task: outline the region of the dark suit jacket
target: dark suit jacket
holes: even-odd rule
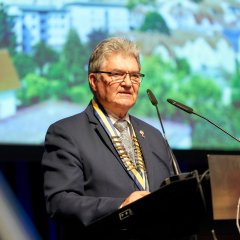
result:
[[[109,137],[100,123],[94,114],[91,103],[84,112],[61,120],[51,125],[47,131],[45,143],[45,151],[43,156],[42,163],[44,174],[44,188],[48,213],[58,222],[63,223],[71,228],[75,225],[80,235],[84,228],[92,222],[105,215],[117,210],[120,205],[129,194],[138,189],[125,168],[112,143]],[[170,158],[163,138],[160,132],[155,128],[135,117],[131,116],[129,117],[134,128],[141,147],[147,171],[149,183],[150,191],[156,191],[164,179],[172,174],[172,170]],[[140,135],[140,130],[144,131],[144,136]],[[70,232],[74,232],[73,228]]]

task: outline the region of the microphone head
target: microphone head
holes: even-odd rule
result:
[[[183,104],[172,99],[167,99],[168,102],[173,105],[188,113],[191,113],[189,114],[193,113],[193,109]]]
[[[157,106],[158,102],[154,95],[150,89],[147,89],[147,93],[150,100],[152,104],[152,105]]]

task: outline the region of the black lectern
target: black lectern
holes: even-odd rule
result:
[[[148,236],[149,232],[154,233],[164,238],[162,239],[173,239],[187,236],[197,234],[202,220],[206,217],[206,211],[205,200],[197,170],[189,173],[185,173],[171,177],[165,180],[158,190],[140,199],[133,203],[126,206],[95,222],[87,228],[91,231],[118,231],[141,232],[141,236],[145,235]]]

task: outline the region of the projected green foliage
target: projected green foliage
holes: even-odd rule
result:
[[[57,52],[48,46],[47,45],[44,41],[40,41],[39,43],[35,45],[34,49],[33,58],[37,64],[40,75],[44,75],[46,71],[43,70],[45,70],[44,68],[50,64],[56,61],[57,61],[58,55],[57,57]]]
[[[21,104],[26,106],[28,105],[42,101],[44,101],[49,95],[49,83],[48,79],[45,78],[37,75],[35,74],[31,74],[30,72],[22,81],[22,88],[18,93],[19,99],[21,102]]]
[[[165,58],[157,50],[159,47],[166,48],[168,52],[171,45],[159,41],[159,39],[169,39],[171,35],[169,28],[162,15],[154,11],[156,1],[134,0],[129,0],[127,4],[130,12],[140,6],[147,6],[145,15],[137,31],[136,29],[132,36],[139,44],[142,55],[142,67],[141,71],[145,76],[139,90],[139,97],[135,106],[130,112],[139,116],[157,118],[156,113],[146,94],[146,89],[151,89],[159,102],[159,109],[164,120],[169,120],[186,124],[191,127],[192,135],[192,146],[195,148],[226,148],[226,146],[237,147],[229,138],[206,122],[193,115],[189,115],[167,103],[167,98],[172,98],[194,108],[199,113],[206,116],[221,126],[229,131],[234,135],[238,136],[240,131],[239,121],[240,117],[239,109],[240,105],[240,70],[237,62],[235,73],[223,75],[224,81],[228,83],[231,90],[230,97],[227,103],[223,101],[224,91],[224,87],[211,75],[204,74],[204,71],[193,71],[190,65],[190,61],[184,58],[180,58],[173,54],[169,58]],[[22,87],[17,93],[19,103],[18,108],[25,107],[51,99],[60,100],[65,100],[82,105],[86,105],[92,97],[87,78],[87,67],[89,55],[98,42],[105,38],[110,36],[107,32],[100,29],[94,29],[87,37],[87,41],[83,42],[75,29],[70,29],[63,47],[57,51],[52,48],[45,43],[41,42],[34,46],[31,53],[26,53],[19,51],[13,51],[16,47],[15,36],[11,27],[12,19],[7,15],[3,5],[0,5],[0,47],[9,47],[11,49],[11,54],[21,79]],[[140,39],[143,37],[150,36],[147,44]],[[144,49],[144,45],[151,48],[148,52]],[[219,68],[219,72],[223,71]]]
[[[18,71],[19,76],[22,80],[28,73],[34,73],[36,71],[37,67],[37,65],[32,56],[29,55],[21,52],[18,53],[17,53],[13,56],[13,60],[16,67]]]
[[[232,78],[232,99],[234,106],[239,107],[240,107],[240,68],[238,64],[237,63],[236,71]]]
[[[58,53],[42,42],[35,46],[35,51],[32,57],[27,55],[16,55],[15,58],[16,65],[21,73],[23,87],[18,91],[18,96],[22,107],[34,103],[50,99],[62,99],[85,104],[90,98],[90,92],[88,92],[87,75],[87,70],[86,68],[89,55],[87,47],[83,45],[75,30],[71,29],[69,33],[62,51]],[[31,59],[34,61],[27,63],[22,61],[25,59]],[[30,72],[22,71],[22,66]]]
[[[169,29],[164,19],[159,13],[155,12],[150,12],[146,13],[144,21],[141,27],[140,28],[141,31],[154,32],[154,31],[169,35],[170,33]]]
[[[127,8],[130,10],[132,10],[139,5],[148,5],[152,6],[152,5],[154,6],[157,2],[157,0],[128,0],[126,4]]]
[[[6,10],[4,5],[0,1],[0,49],[3,48],[7,48],[10,53],[12,54],[15,52],[16,44],[16,38],[13,27],[13,19],[11,16],[7,15]]]
[[[239,143],[218,129],[213,127],[211,124],[198,118],[199,117],[190,116],[195,121],[194,127],[192,133],[192,147],[196,149],[239,149]],[[226,130],[234,136],[238,136],[240,131],[239,121],[240,117],[240,112],[235,109],[228,106],[226,107],[220,105],[220,107],[212,108],[211,111],[205,112],[209,119],[211,120],[221,127]]]
[[[194,148],[198,148],[218,147],[227,144],[228,139],[217,131],[212,130],[212,126],[177,109],[171,105],[166,103],[167,98],[173,98],[194,108],[197,107],[197,112],[205,114],[211,119],[216,120],[216,116],[221,116],[221,120],[219,124],[227,127],[231,115],[234,111],[234,107],[229,107],[223,114],[220,109],[225,109],[221,102],[222,90],[214,80],[203,75],[192,72],[188,63],[185,59],[176,59],[175,62],[164,61],[159,54],[142,56],[142,72],[146,75],[140,87],[138,101],[131,112],[140,116],[156,117],[156,113],[152,108],[151,104],[147,99],[146,89],[151,89],[158,98],[159,108],[164,119],[173,120],[187,123],[191,125],[192,131],[192,143]],[[59,52],[57,57],[58,61],[50,63],[45,73],[47,77],[41,77],[33,73],[27,74],[22,81],[24,87],[20,90],[18,95],[22,106],[44,101],[47,99],[65,99],[76,103],[87,104],[91,98],[92,94],[89,89],[86,70],[86,64],[89,54],[76,36],[73,31],[67,40],[62,52]],[[238,121],[234,120],[231,125],[232,127],[232,132],[240,131]],[[233,85],[237,88],[239,83],[234,79],[238,79],[238,74],[233,79]],[[208,137],[210,133],[212,137]]]
[[[182,111],[173,107],[172,105],[166,103],[167,98],[172,98],[189,106],[190,106],[199,113],[208,116],[209,119],[219,123],[219,125],[233,133],[240,133],[239,121],[235,118],[233,120],[231,116],[236,115],[234,107],[230,105],[226,107],[221,101],[223,89],[217,84],[215,80],[199,74],[193,73],[190,71],[189,66],[184,59],[178,60],[178,64],[174,64],[169,62],[164,62],[159,55],[151,55],[153,56],[144,57],[142,70],[146,75],[141,86],[138,101],[132,113],[144,116],[149,116],[156,117],[156,113],[153,108],[150,102],[146,102],[146,90],[151,89],[157,98],[160,111],[165,120],[173,120],[190,124],[192,129],[192,142],[193,148],[213,148],[226,147],[229,143],[233,148],[238,146],[229,139],[230,138],[218,130],[215,130],[211,124],[193,115],[189,115]],[[229,121],[231,121],[231,129],[229,129]]]
[[[86,70],[88,59],[88,54],[89,52],[87,46],[84,45],[79,37],[77,33],[74,29],[71,29],[68,34],[66,42],[64,45],[61,58],[65,67],[65,71],[69,72],[68,73],[68,82],[69,86],[73,86],[77,84],[80,84],[86,81]]]

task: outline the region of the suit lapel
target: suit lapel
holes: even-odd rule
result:
[[[111,140],[111,139],[99,121],[94,114],[92,105],[90,103],[86,110],[86,113],[88,117],[89,121],[89,123],[95,125],[95,129],[101,140],[104,142],[106,146],[113,154],[120,163],[131,179],[131,176],[128,171],[124,165],[115,148]]]
[[[109,136],[98,120],[94,114],[92,105],[90,103],[86,110],[86,113],[88,117],[90,125],[94,125],[95,127],[95,129],[100,138],[111,151],[118,159],[120,159],[118,155],[116,150],[115,149]]]

